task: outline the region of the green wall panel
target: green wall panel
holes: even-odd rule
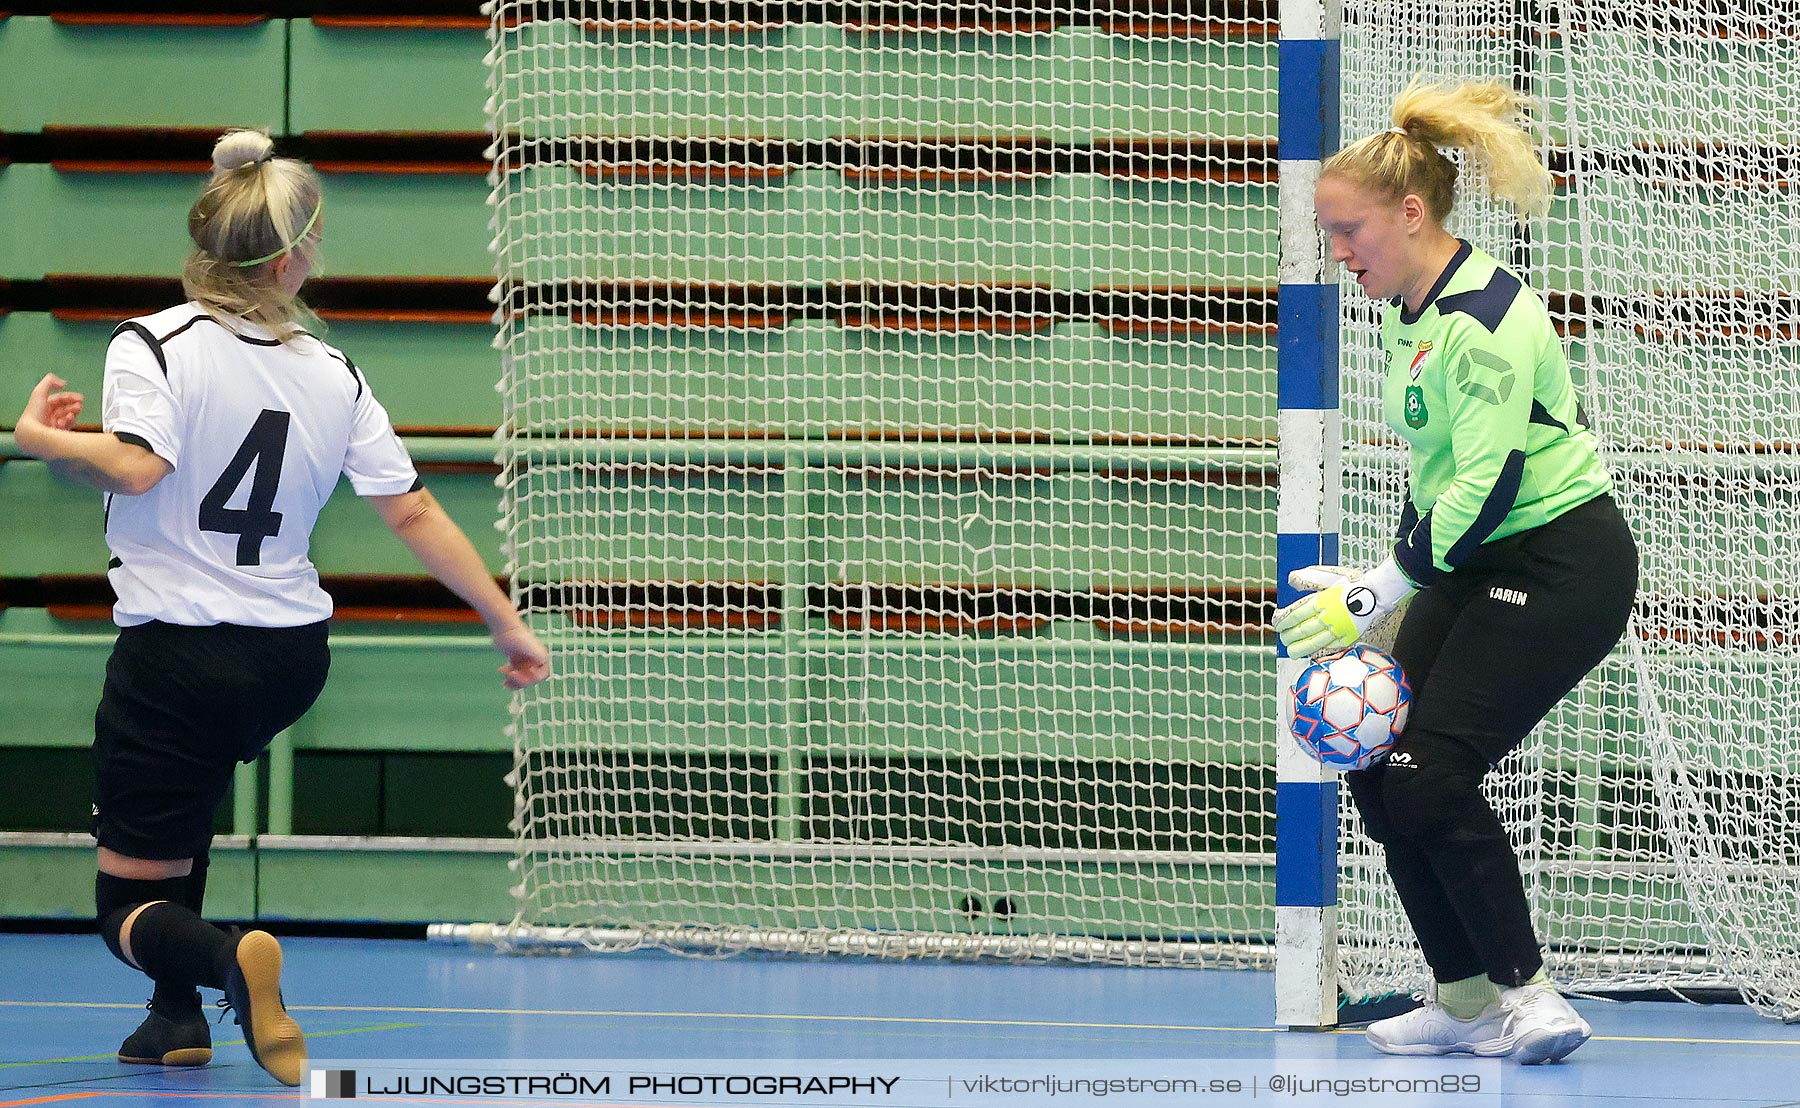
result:
[[[803,686],[786,681],[788,661],[777,638],[757,638],[734,646],[717,638],[665,639],[656,643],[618,641],[595,635],[558,645],[556,670],[540,694],[522,698],[520,735],[529,758],[541,753],[529,745],[535,737],[550,739],[564,729],[545,727],[546,721],[563,719],[561,704],[591,705],[599,708],[578,721],[583,750],[682,755],[765,755],[795,744],[799,736],[790,728]],[[550,762],[541,772],[558,772]]]
[[[0,528],[0,576],[33,576],[45,574],[99,574],[110,556],[104,543],[101,493],[55,479],[43,463],[26,460],[0,462],[0,502],[36,522],[33,528]],[[321,514],[312,539],[311,553],[315,565],[326,574],[384,574],[423,575],[423,570],[405,547],[389,533],[376,512],[350,489],[347,482],[343,482]],[[498,510],[498,493],[489,474],[456,472],[425,474],[426,485],[474,542],[497,573],[502,567],[499,538],[493,526]]]
[[[877,470],[862,476],[849,470],[829,478],[820,496],[825,530],[822,561],[836,581],[896,584],[967,583],[1083,589],[1100,586],[1190,588],[1273,580],[1274,487],[1129,474],[1015,474],[1003,470],[911,475]]]
[[[829,118],[819,111],[820,104],[850,105],[854,94],[847,86],[842,32],[822,25],[795,26],[773,32],[730,37],[595,35],[572,22],[530,23],[508,33],[508,47],[521,58],[514,72],[502,75],[497,91],[501,99],[517,105],[518,119],[505,122],[530,134],[582,133],[632,135],[738,135],[786,138],[822,138],[831,133]],[[542,82],[540,73],[574,66],[608,74],[604,89],[573,104]]]
[[[500,94],[519,105],[520,118],[531,132],[639,135],[734,135],[817,140],[835,135],[1033,135],[1078,141],[1115,136],[1230,135],[1255,138],[1274,136],[1275,43],[1145,38],[1080,27],[1042,35],[943,34],[864,34],[843,26],[810,24],[732,36],[595,35],[570,24],[537,23],[509,33],[519,64],[501,79]],[[546,69],[571,67],[607,74],[603,89],[573,103],[535,78]]]
[[[80,26],[54,23],[49,17],[16,16],[0,20],[0,131],[38,132],[45,126],[265,127],[280,131],[284,120],[286,22],[276,19],[241,27]]]
[[[397,750],[374,752],[300,749],[295,755],[294,833],[302,835],[425,836],[443,838],[506,837],[513,808],[512,790],[502,780],[511,767],[511,752],[455,753]],[[405,738],[402,745],[415,748],[423,745],[416,733]]]
[[[205,175],[168,173],[62,173],[45,164],[14,164],[0,170],[0,210],[34,214],[28,221],[9,220],[7,234],[0,238],[0,277],[35,280],[49,274],[178,276],[191,245],[186,232],[186,214],[205,184]]]
[[[1090,323],[1068,323],[1023,336],[887,331],[808,320],[769,330],[581,327],[555,317],[531,317],[514,348],[544,367],[530,382],[514,382],[520,427],[542,432],[608,430],[638,433],[873,434],[932,432],[1016,437],[1268,440],[1275,435],[1273,338],[1256,335],[1207,340],[1115,334]],[[358,363],[398,426],[413,428],[494,426],[502,404],[493,387],[500,365],[487,325],[330,323],[325,336]],[[97,421],[108,324],[60,322],[44,312],[0,314],[0,387],[22,396],[44,372],[56,372],[90,399],[84,418]],[[1645,352],[1645,387],[1653,387],[1651,353]],[[16,411],[0,408],[0,426],[8,426]]]
[[[779,581],[782,575],[783,479],[777,471],[675,466],[648,471],[626,465],[543,464],[525,468],[513,490],[521,511],[529,517],[541,503],[544,511],[570,514],[589,521],[584,533],[576,534],[564,526],[541,528],[525,523],[518,534],[518,575],[525,580],[646,581],[650,582]]]
[[[367,842],[377,849],[299,849],[266,841],[257,853],[260,919],[301,919],[384,922],[428,922],[511,919],[515,910],[509,890],[516,883],[508,869],[509,852],[408,850],[378,839]],[[332,840],[314,840],[329,848]]]
[[[11,608],[0,611],[0,672],[7,676],[0,684],[0,747],[54,747],[85,749],[92,745],[94,713],[103,685],[106,661],[116,633],[109,624],[65,623],[51,619],[42,609]],[[4,819],[0,819],[0,830],[9,829]]]
[[[513,355],[539,366],[535,376],[511,384],[519,427],[544,434],[600,430],[663,434],[902,437],[921,434],[1080,441],[1121,436],[1135,439],[1272,440],[1276,435],[1274,337],[1259,334],[1198,338],[1135,336],[1076,321],[1017,336],[893,331],[804,319],[773,329],[584,327],[553,317],[531,317],[513,341]]]
[[[1221,935],[1270,934],[1273,928],[1273,867],[1065,865],[1048,872],[1037,866],[1014,868],[1002,862],[848,861],[769,858],[717,859],[643,856],[604,862],[573,855],[560,860],[527,860],[526,881],[533,905],[530,918],[539,923],[608,923],[658,918],[663,905],[683,905],[682,922],[986,934],[1079,933],[1089,905],[1099,901],[1141,906],[1146,933],[1170,938]],[[594,889],[631,890],[631,903],[561,904],[558,891],[564,886],[587,897]],[[1007,919],[962,911],[965,899],[973,895],[986,907],[1003,895],[1013,900],[1017,914]],[[697,898],[695,890],[739,890],[742,900],[723,909],[709,896]],[[1210,905],[1268,905],[1254,910]]]
[[[0,396],[7,398],[0,406],[0,428],[11,429],[28,393],[45,373],[55,373],[69,383],[69,388],[85,395],[82,423],[98,424],[101,416],[102,388],[105,348],[112,328],[106,324],[64,324],[43,312],[12,312],[0,314]]]
[[[322,174],[326,211],[320,273],[342,275],[484,277],[494,273],[494,263],[488,251],[489,232],[488,184],[481,174],[373,174],[334,172]]]
[[[0,243],[0,277],[35,279],[51,274],[177,276],[192,245],[186,233],[186,214],[206,182],[202,174],[60,172],[48,164],[14,164],[0,171],[0,210],[33,212],[31,221],[11,221]],[[371,276],[485,276],[494,270],[487,251],[487,187],[482,177],[467,175],[392,175],[335,173],[324,176],[326,216],[319,274]]]
[[[103,495],[95,490],[65,482],[53,477],[44,462],[16,460],[0,461],[0,500],[11,520],[32,520],[31,527],[0,526],[0,577],[52,574],[103,574],[110,556],[103,538]]]
[[[515,173],[502,190],[502,210],[519,224],[510,240],[531,243],[531,258],[508,259],[508,268],[530,280],[561,280],[599,272],[620,280],[801,284],[839,281],[1028,283],[1068,289],[1126,286],[1207,286],[1274,283],[1277,245],[1273,185],[1133,182],[1090,174],[1065,174],[1017,183],[856,187],[832,170],[797,171],[765,184],[622,183],[592,179],[562,167],[532,167]]]
[[[828,636],[637,640],[594,636],[559,646],[561,663],[545,698],[525,698],[522,735],[567,741],[573,726],[583,749],[659,754],[777,755],[799,759],[846,755],[892,758],[911,752],[934,757],[1192,761],[1241,765],[1271,760],[1274,654],[1259,647],[1104,640],[1072,631],[1066,638],[894,639]],[[552,701],[611,705],[591,718],[551,725]],[[1030,698],[1007,690],[1034,689]]]
[[[340,481],[338,489],[321,513],[312,538],[311,555],[316,566],[325,574],[392,574],[421,577],[426,573],[413,556],[388,530],[372,507],[357,496],[345,481]],[[499,491],[495,488],[492,476],[485,473],[426,473],[422,475],[425,485],[470,538],[496,574],[504,565],[494,524],[498,516]]]
[[[1079,140],[1115,136],[1225,135],[1251,138],[1274,137],[1275,43],[1106,34],[1097,28],[1071,28],[1044,35],[848,35],[843,65],[861,73],[859,110],[863,121],[885,134],[1036,134]]]
[[[535,366],[532,376],[517,375],[508,383],[516,424],[524,431],[553,434],[599,430],[673,434],[756,432],[791,435],[804,434],[808,423],[825,415],[814,401],[838,367],[833,350],[835,328],[825,322],[803,321],[772,329],[583,327],[563,317],[528,316],[510,342],[515,364]]]
[[[1734,448],[1792,442],[1800,422],[1800,343],[1762,336],[1748,342],[1743,334],[1700,336],[1645,334],[1634,327],[1614,326],[1569,343],[1571,368],[1597,430],[1614,445],[1658,449],[1669,443],[1671,427]],[[1596,404],[1592,359],[1603,358],[1607,392],[1618,399],[1607,405]],[[1645,274],[1645,287],[1661,283],[1662,277]],[[1766,237],[1760,244],[1744,244],[1747,250],[1771,246]],[[1704,390],[1692,386],[1697,379],[1709,382]]]
[[[758,859],[714,860],[646,856],[605,864],[606,888],[639,887],[646,902],[690,902],[695,888],[739,887],[749,895],[735,911],[707,910],[708,922],[763,923],[775,912],[821,925],[921,929],[960,934],[1024,934],[1081,919],[1081,905],[1102,897],[1146,903],[1146,918],[1169,936],[1269,933],[1274,923],[1270,910],[1211,909],[1221,887],[1232,887],[1231,903],[1244,902],[1243,885],[1252,886],[1251,903],[1272,903],[1273,867],[1072,867],[1054,874],[1022,873],[1001,863],[849,862]],[[229,841],[215,843],[208,887],[208,914],[225,920],[362,920],[378,922],[501,921],[512,918],[510,853],[473,841],[448,851],[408,850],[403,839],[362,841],[390,849],[296,849],[297,840],[272,840],[256,852]],[[0,918],[91,919],[94,853],[87,836],[41,836],[0,841]],[[1590,878],[1578,875],[1554,879],[1545,892],[1564,914],[1581,904],[1652,902],[1668,906],[1671,940],[1704,946],[1673,879]],[[549,882],[560,879],[592,880],[601,865],[572,857],[560,863],[540,862],[532,873],[547,923],[609,922],[606,908],[559,904]],[[894,895],[848,909],[834,908],[822,890],[871,887],[887,881]],[[1605,938],[1627,938],[1642,925],[1623,917],[1600,926]],[[998,916],[992,910],[1001,897],[1010,900],[1014,915]],[[614,916],[641,918],[641,912],[626,907]],[[310,840],[326,847],[344,840]]]
[[[853,194],[861,252],[851,276],[859,280],[1036,284],[1075,289],[1127,286],[1208,286],[1274,283],[1277,246],[1273,186],[1137,183],[1095,175],[1061,174],[1019,183],[859,189]]]
[[[624,466],[545,465],[528,468],[515,491],[526,513],[534,502],[594,522],[583,534],[536,534],[528,525],[519,539],[519,573],[527,580],[661,581],[780,581],[785,579],[784,532],[791,532],[812,581],[849,583],[1028,585],[1053,588],[1154,587],[1193,588],[1273,578],[1274,489],[1232,480],[1141,474],[1017,474],[1006,470],[796,469],[770,474],[760,470],[681,469],[649,474]],[[789,516],[783,489],[798,476],[809,482],[806,516]]]
[[[1778,33],[1713,34],[1684,24],[1680,13],[1667,22],[1648,26],[1628,9],[1602,4],[1597,19],[1559,28],[1561,48],[1542,53],[1541,95],[1553,103],[1575,103],[1591,129],[1600,121],[1615,131],[1603,139],[1617,148],[1665,144],[1673,134],[1694,133],[1697,114],[1708,110],[1692,101],[1693,89],[1732,90],[1732,141],[1753,144],[1783,145],[1800,140],[1800,122],[1784,104],[1785,87],[1766,76],[1791,71],[1796,61],[1794,38]],[[1551,129],[1551,142],[1567,141],[1562,126]],[[1584,138],[1594,142],[1597,137],[1591,130]],[[1709,250],[1724,243],[1708,242]]]
[[[459,625],[427,631],[411,625],[384,636],[365,624],[339,624],[333,632],[331,680],[312,709],[293,730],[296,751],[380,752],[413,750],[446,753],[494,752],[512,749],[505,730],[509,722],[509,697],[496,671],[502,660],[479,625]]]
[[[95,861],[93,840],[86,834],[63,836],[7,836],[0,839],[0,918],[40,918],[80,921],[91,927],[94,919],[94,885]],[[206,907],[208,919],[224,921],[257,919],[255,856],[242,838],[214,841],[207,883]]]
[[[1021,337],[827,327],[827,371],[813,386],[805,414],[827,427],[895,435],[923,429],[1006,439],[1143,439],[1264,440],[1275,436],[1275,367],[1273,338],[1257,335],[1199,339],[1140,337],[1112,333],[1093,323],[1068,323]]]
[[[291,20],[291,130],[296,131],[480,131],[485,129],[486,70],[482,62],[488,45],[484,30],[419,28],[403,30],[321,27],[308,18]]]
[[[384,322],[329,322],[325,340],[343,350],[359,367],[396,425],[405,428],[459,427],[494,428],[500,421],[500,399],[494,388],[499,375],[499,355],[492,347],[493,329],[489,324],[392,323]],[[0,320],[0,342],[4,335],[4,322]]]
[[[403,625],[388,631],[363,623],[337,623],[332,632],[332,677],[316,705],[292,730],[299,750],[487,752],[510,750],[508,697],[495,670],[500,662],[478,625]],[[36,608],[0,609],[0,671],[14,678],[0,684],[0,748],[87,748],[92,742],[93,712],[103,684],[105,663],[116,633],[108,622],[59,622]]]
[[[1021,758],[1210,763],[1221,767],[1273,763],[1274,651],[1255,647],[1094,640],[1059,643],[995,640],[973,649],[956,642],[925,643],[915,650],[858,649],[854,643],[808,656],[807,703],[813,749],[885,758],[918,757],[969,759]]]
[[[360,368],[397,426],[405,428],[466,427],[491,428],[499,422],[500,402],[494,387],[499,371],[499,357],[491,344],[493,329],[487,324],[332,322],[323,333],[326,341],[343,350]],[[44,373],[55,372],[87,398],[82,421],[97,424],[101,417],[101,391],[105,354],[113,324],[59,321],[46,312],[0,313],[0,395],[9,399],[0,409],[0,428],[10,428],[24,397]]]
[[[509,270],[532,282],[605,276],[609,280],[799,284],[858,280],[862,273],[854,198],[843,188],[837,174],[821,170],[797,172],[766,186],[623,185],[594,181],[566,167],[533,167],[517,172],[504,190],[501,210],[519,222],[510,239],[531,244],[531,259],[503,259]]]

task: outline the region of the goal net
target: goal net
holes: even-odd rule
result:
[[[721,954],[743,949],[1194,964],[1265,960],[1273,932],[1276,667],[1267,630],[1275,572],[1276,45],[1273,6],[1232,0],[970,0],[847,4],[495,0],[491,66],[505,541],[519,601],[556,650],[558,675],[515,701],[518,918],[500,933]],[[1344,138],[1386,127],[1385,107],[1408,77],[1503,79],[1545,100],[1559,193],[1551,217],[1526,229],[1470,200],[1454,226],[1548,295],[1644,555],[1641,608],[1624,645],[1493,778],[1493,794],[1517,840],[1553,974],[1580,987],[1729,985],[1776,1015],[1800,1012],[1800,754],[1780,696],[1795,677],[1796,441],[1794,123],[1800,3],[1348,0],[1344,12]],[[1393,533],[1405,459],[1375,408],[1374,307],[1344,290],[1344,560],[1371,564]],[[1424,985],[1425,973],[1374,851],[1346,811],[1339,916],[1345,989],[1355,997]]]
[[[1019,3],[540,3],[495,3],[492,78],[506,537],[519,600],[556,647],[557,676],[516,701],[519,921],[580,941],[723,952],[747,948],[1155,963],[1261,959],[1272,928],[1274,664],[1266,627],[1274,572],[1275,43],[1272,24],[1226,5]]]
[[[1523,230],[1491,205],[1464,199],[1455,230],[1517,268],[1549,301],[1642,554],[1639,610],[1624,645],[1490,779],[1490,794],[1514,834],[1553,977],[1581,989],[1730,986],[1771,1015],[1800,1017],[1800,736],[1783,696],[1800,676],[1793,564],[1800,545],[1795,280],[1800,271],[1794,144],[1800,130],[1793,76],[1800,61],[1800,3],[1691,0],[1671,4],[1498,0],[1350,0],[1344,11],[1343,113],[1345,141],[1388,126],[1391,99],[1415,72],[1439,81],[1494,78],[1539,98],[1546,111],[1545,153],[1560,185],[1550,218]],[[1404,449],[1380,423],[1377,308],[1345,287],[1345,556],[1367,564],[1389,545],[1404,480]],[[1346,808],[1340,954],[1345,987],[1354,994],[1424,986],[1429,980],[1372,845]]]

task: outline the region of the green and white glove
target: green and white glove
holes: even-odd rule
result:
[[[1290,572],[1288,582],[1295,589],[1315,590],[1276,612],[1275,627],[1290,656],[1309,656],[1345,649],[1357,643],[1368,629],[1399,606],[1416,588],[1391,558],[1367,573],[1338,566],[1312,566]]]

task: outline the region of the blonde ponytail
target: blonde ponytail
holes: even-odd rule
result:
[[[1467,83],[1451,86],[1423,84],[1415,79],[1395,100],[1392,111],[1393,128],[1360,140],[1325,161],[1321,175],[1341,175],[1394,201],[1408,194],[1419,195],[1440,224],[1447,219],[1456,199],[1458,168],[1438,150],[1439,146],[1463,149],[1480,171],[1491,197],[1513,208],[1520,222],[1548,211],[1552,181],[1539,155],[1532,101],[1498,83]]]
[[[188,258],[181,277],[185,293],[212,315],[241,318],[262,325],[287,342],[297,336],[302,322],[312,319],[304,304],[281,289],[273,274],[274,259],[289,254],[316,261],[316,240],[312,233],[321,212],[322,192],[317,174],[301,161],[275,157],[271,138],[261,131],[239,130],[225,133],[214,146],[212,180],[188,213],[188,230],[196,248]]]

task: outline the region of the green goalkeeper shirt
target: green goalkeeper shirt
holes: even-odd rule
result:
[[[1394,555],[1399,566],[1416,585],[1425,586],[1458,566],[1483,543],[1543,525],[1575,507],[1612,490],[1612,482],[1597,455],[1595,438],[1577,399],[1561,342],[1543,305],[1524,283],[1490,256],[1464,242],[1416,314],[1396,300],[1384,312],[1382,337],[1387,369],[1383,390],[1384,419],[1410,446],[1409,490]]]

